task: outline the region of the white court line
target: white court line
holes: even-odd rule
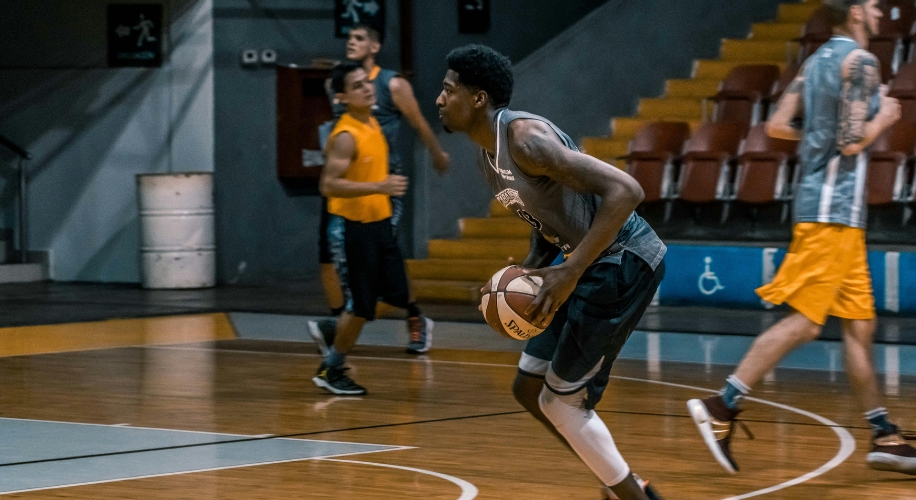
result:
[[[391,446],[390,448],[382,450],[375,450],[354,452],[329,455],[325,457],[312,457],[263,462],[193,470],[129,477],[60,485],[27,489],[12,491],[0,492],[0,495],[4,495],[28,492],[75,487],[133,480],[150,478],[172,476],[232,469],[293,462],[315,460],[323,460],[327,458],[336,457],[349,456],[392,451],[399,451],[403,449],[412,449],[408,447]],[[389,446],[387,445],[375,445],[378,446]]]
[[[427,470],[395,465],[379,463],[336,459],[319,459],[317,460],[336,462],[383,467],[404,470],[434,476],[448,481],[457,485],[461,488],[462,494],[457,500],[472,500],[478,495],[479,491],[472,483],[456,477],[440,473]]]
[[[844,462],[856,449],[855,440],[849,432],[839,424],[817,414],[788,405],[752,397],[745,397],[746,400],[753,401],[797,413],[815,420],[828,427],[837,434],[841,444],[839,452],[829,461],[817,469],[796,478],[774,486],[737,496],[729,497],[723,500],[739,500],[762,495],[790,487],[807,481],[823,474],[835,468]],[[717,390],[708,389],[687,385],[618,376],[610,377],[622,380],[645,382],[673,387],[716,393]]]
[[[855,440],[845,428],[834,422],[819,415],[794,407],[758,398],[746,397],[746,400],[754,401],[787,410],[813,419],[826,426],[830,427],[840,440],[840,448],[837,454],[829,461],[817,469],[799,477],[771,487],[751,492],[738,496],[728,497],[723,500],[739,500],[765,494],[799,484],[824,474],[842,464],[855,450]],[[349,356],[348,359],[356,359],[403,362],[424,363],[430,361],[437,363],[475,366],[506,367],[516,368],[516,365],[501,363],[490,363],[438,360],[428,359],[424,360],[358,356]],[[610,376],[612,378],[656,384],[714,393],[719,391],[706,388],[651,380],[617,376]],[[302,353],[283,353],[281,354],[304,356],[319,356]],[[182,348],[169,346],[168,348]]]

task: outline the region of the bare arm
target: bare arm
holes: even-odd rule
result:
[[[389,86],[394,103],[415,130],[423,143],[431,153],[435,168],[440,172],[446,172],[449,167],[449,157],[442,149],[429,124],[422,115],[411,86],[409,82],[403,78],[397,77],[391,79]]]
[[[406,192],[407,180],[404,176],[390,175],[382,182],[358,182],[345,179],[343,177],[356,155],[355,141],[350,133],[342,132],[330,138],[326,153],[326,160],[319,183],[320,192],[324,197],[351,198],[376,194],[386,194],[396,196],[402,195]]]
[[[802,96],[802,91],[804,87],[804,67],[799,73],[785,90],[777,106],[776,110],[767,122],[766,131],[769,136],[774,138],[790,140],[800,140],[802,136],[801,130],[792,124],[801,113],[803,105]]]
[[[524,173],[533,177],[546,176],[578,192],[599,195],[603,200],[596,212],[590,228],[584,238],[563,264],[531,272],[545,279],[540,293],[528,310],[535,324],[549,322],[555,312],[567,299],[587,267],[599,257],[611,244],[631,214],[644,197],[643,190],[634,179],[622,171],[592,157],[568,149],[550,127],[538,120],[515,120],[509,127],[509,152]]]
[[[863,50],[854,50],[844,61],[842,67],[843,86],[841,96],[841,107],[837,135],[838,147],[843,155],[856,155],[867,147],[887,128],[897,121],[900,115],[899,101],[882,96],[881,101],[881,108],[877,115],[868,121],[868,105],[880,88],[880,76],[877,58],[870,53]]]

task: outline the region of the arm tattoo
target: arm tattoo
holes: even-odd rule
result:
[[[858,143],[865,137],[865,130],[868,118],[868,111],[869,103],[879,89],[880,81],[877,61],[873,55],[866,53],[861,53],[851,62],[848,77],[844,79],[841,97],[841,107],[838,128],[837,140],[839,148]]]

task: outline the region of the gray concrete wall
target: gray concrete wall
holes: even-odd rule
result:
[[[0,118],[0,132],[30,151],[34,157],[30,165],[29,204],[29,237],[31,249],[49,251],[52,255],[50,272],[52,279],[66,281],[139,282],[139,233],[135,175],[145,173],[213,170],[212,0],[171,0],[164,2],[164,65],[159,68],[106,68],[106,0],[37,0],[28,2],[6,2],[0,24]],[[0,166],[3,185],[0,194],[0,224],[11,228],[15,215],[14,159],[6,153],[0,153]]]

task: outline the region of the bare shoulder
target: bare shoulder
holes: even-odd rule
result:
[[[511,122],[507,129],[509,152],[520,165],[544,166],[551,163],[549,160],[569,149],[564,146],[552,128],[543,121],[532,119],[519,119]]]
[[[412,92],[412,87],[408,80],[398,74],[397,76],[391,78],[388,85],[392,93],[405,93]]]
[[[351,133],[347,131],[343,131],[336,134],[329,139],[327,147],[328,153],[334,156],[351,156],[355,151],[355,140]]]

